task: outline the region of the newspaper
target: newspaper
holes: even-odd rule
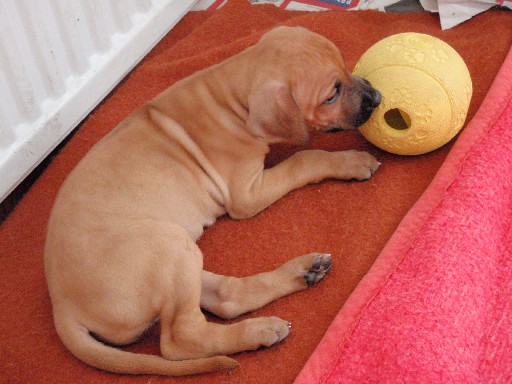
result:
[[[496,0],[475,0],[471,1],[457,0],[419,0],[424,9],[431,12],[437,12],[440,16],[441,26],[443,30],[451,28],[471,18],[476,15],[489,9],[494,6],[499,5],[512,9],[512,1]]]
[[[316,11],[332,9],[344,9],[348,10],[365,9],[371,9],[384,11],[386,6],[400,2],[397,0],[248,0],[254,4],[272,4],[280,8],[288,10]],[[216,0],[199,0],[193,9],[196,10],[216,9],[223,5],[227,0],[222,1]]]
[[[431,12],[439,13],[441,26],[443,30],[452,28],[476,15],[489,9],[494,6],[498,5],[512,9],[512,1],[502,0],[412,0],[420,3],[424,10]],[[386,11],[393,7],[405,2],[405,0],[248,0],[254,4],[272,4],[280,8],[288,10],[313,11],[319,11],[331,9],[360,10],[373,10]],[[193,9],[196,10],[216,9],[225,4],[228,0],[199,0]]]

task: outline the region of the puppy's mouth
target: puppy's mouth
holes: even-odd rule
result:
[[[335,133],[340,132],[344,130],[343,128],[336,126],[338,127],[329,127],[323,130],[324,132],[329,133]]]
[[[319,130],[326,133],[335,133],[343,131],[347,131],[357,129],[357,127],[350,125],[345,125],[338,123],[332,123],[332,124],[319,127],[316,128],[316,130]]]
[[[329,133],[336,133],[344,131],[348,131],[358,129],[360,125],[364,124],[364,122],[360,123],[361,124],[356,124],[356,120],[359,120],[359,117],[355,117],[357,118],[354,118],[352,123],[348,125],[344,125],[334,124],[317,128],[317,130],[321,130],[322,132]]]

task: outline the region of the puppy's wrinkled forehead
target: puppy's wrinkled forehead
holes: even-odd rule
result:
[[[271,30],[263,35],[259,43],[261,47],[269,52],[277,59],[288,59],[290,65],[296,61],[303,64],[310,61],[317,62],[320,64],[325,64],[330,61],[333,64],[344,68],[344,62],[341,54],[337,47],[330,41],[324,37],[318,34],[301,27],[279,27]]]

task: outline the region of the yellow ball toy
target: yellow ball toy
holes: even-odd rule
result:
[[[432,36],[416,33],[400,33],[386,38],[376,43],[365,52],[354,68],[354,73],[368,80],[382,95],[382,101],[368,122],[359,129],[367,140],[383,150],[400,155],[419,155],[435,150],[450,141],[459,131],[464,124],[472,94],[472,81],[468,70],[463,60],[455,50],[443,41]]]

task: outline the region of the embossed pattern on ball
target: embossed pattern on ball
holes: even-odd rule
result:
[[[354,73],[368,80],[382,95],[382,103],[374,112],[369,121],[359,129],[366,139],[378,147],[392,153],[402,155],[417,155],[426,153],[436,149],[447,143],[457,134],[464,124],[472,94],[472,84],[469,72],[463,60],[455,50],[443,41],[432,36],[409,32],[391,36],[376,43],[365,52],[354,68]],[[401,124],[390,117],[397,114]]]

